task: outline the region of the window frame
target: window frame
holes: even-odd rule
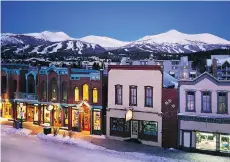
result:
[[[219,91],[218,93],[217,91],[217,114],[228,114],[228,92],[223,91]],[[221,93],[225,94],[225,98],[226,108],[226,112],[220,112],[219,107],[219,102],[220,104],[219,98],[219,94]]]
[[[186,91],[186,110],[184,111],[189,112],[196,112],[196,91],[194,91],[188,90],[190,91]],[[192,93],[190,92],[194,93],[194,110],[189,110],[188,107],[188,93]]]
[[[145,98],[144,96],[145,104],[144,106],[147,107],[151,107],[152,109],[153,105],[153,87],[151,86],[144,86],[144,90],[145,96],[144,94]],[[147,90],[150,89],[151,90],[150,95],[151,93],[151,97],[147,96]],[[147,102],[147,98],[150,98],[151,100],[151,105],[148,105]]]
[[[137,106],[137,87],[136,85],[130,85],[129,88],[129,106]],[[132,103],[132,96],[135,96],[136,103]],[[131,93],[133,88],[134,90],[135,88],[136,92],[135,95],[132,95]]]
[[[67,88],[67,82],[64,81],[62,84],[62,101],[65,101],[66,103],[67,99],[68,99],[68,91],[67,90],[68,88]],[[64,90],[66,91],[66,99],[64,99]],[[65,85],[65,87],[64,86]],[[65,88],[65,89],[64,89]]]
[[[123,95],[123,86],[119,84],[115,85],[115,105],[122,105],[123,103],[123,99],[122,101]],[[119,86],[121,90],[121,94],[119,96],[121,97],[121,101],[119,104],[118,99],[118,88]]]
[[[212,113],[212,92],[208,91],[202,91],[201,94],[201,113]],[[210,98],[209,104],[210,106],[210,110],[208,111],[204,111],[204,109],[203,105],[204,107],[203,102],[204,102],[203,97],[205,93],[208,93]]]

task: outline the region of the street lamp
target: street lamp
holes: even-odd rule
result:
[[[22,125],[23,121],[23,113],[22,109],[23,107],[23,103],[19,103],[20,110],[21,124],[21,128],[23,128],[23,123]]]

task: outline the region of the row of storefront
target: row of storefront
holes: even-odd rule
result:
[[[92,134],[101,134],[102,118],[102,106],[89,106],[86,102],[82,104],[68,106],[68,105],[63,106],[56,104],[32,104],[17,102],[11,103],[1,102],[1,117],[5,118],[22,120],[28,122],[32,122],[37,125],[52,126],[75,131],[79,132],[84,131],[88,131]]]

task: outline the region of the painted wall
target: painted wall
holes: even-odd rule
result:
[[[230,92],[230,86],[219,86],[214,83],[208,79],[207,80],[206,78],[202,80],[195,85],[181,85],[179,90],[180,92],[180,112],[186,114],[191,115],[195,115],[202,116],[200,115],[211,116],[226,116],[230,117],[230,113],[229,115],[230,109],[230,94],[229,92],[228,95],[228,114],[217,114],[217,92],[220,91],[228,91]],[[212,93],[212,97],[211,101],[212,101],[211,107],[212,109],[212,113],[201,113],[201,91],[205,91],[206,90],[211,91]],[[195,106],[196,112],[185,112],[186,104],[186,90],[196,90],[195,95]]]
[[[140,120],[154,121],[158,122],[158,142],[148,142],[144,141],[142,142],[149,145],[162,146],[162,117],[154,113],[161,113],[162,89],[162,73],[158,70],[130,70],[114,69],[110,69],[108,76],[108,108],[113,108],[108,111],[107,112],[106,129],[106,133],[109,138],[122,139],[122,138],[110,136],[110,117],[125,118],[126,109],[130,107],[129,104],[129,85],[137,85],[137,106],[131,106],[134,110],[133,119]],[[144,101],[145,95],[144,90],[144,86],[153,86],[153,108],[145,107]],[[115,85],[118,84],[122,85],[122,99],[123,105],[115,105]],[[124,109],[122,110],[111,110],[115,108],[118,109]],[[136,111],[142,111],[140,112],[134,112]]]

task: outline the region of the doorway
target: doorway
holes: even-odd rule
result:
[[[29,105],[27,107],[27,121],[29,122],[33,122],[33,107]]]
[[[53,118],[53,122],[55,127],[62,127],[62,118],[61,109],[52,110],[54,111],[53,115],[54,113]]]
[[[80,119],[81,124],[80,122],[81,128],[81,130],[84,131],[90,131],[90,120],[91,122],[90,114],[90,110],[86,105],[82,105],[82,110],[84,111],[80,112],[80,116],[81,120]]]
[[[191,132],[187,131],[183,131],[183,139],[182,140],[184,149],[185,148],[190,148],[191,146]]]
[[[138,137],[138,121],[131,121],[131,138],[133,138],[137,139]]]

